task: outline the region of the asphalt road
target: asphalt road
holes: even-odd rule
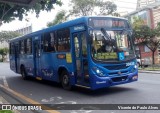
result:
[[[139,80],[136,82],[131,83],[112,87],[98,90],[94,91],[90,91],[86,89],[79,88],[75,88],[75,89],[71,91],[67,91],[61,88],[62,87],[58,84],[49,82],[50,81],[38,81],[33,79],[27,80],[22,80],[21,76],[20,75],[13,72],[9,69],[9,64],[7,63],[0,63],[0,84],[8,87],[12,90],[39,103],[44,104],[160,104],[160,75],[158,74],[143,73],[139,73]],[[88,110],[86,111],[82,110],[76,111],[78,110],[61,110],[58,112],[69,113],[95,113],[99,112],[106,113],[159,113],[160,111],[158,110],[153,110],[155,111],[149,110],[117,110]],[[7,97],[4,99],[8,100],[12,100]],[[14,103],[14,101],[10,101],[10,103]]]

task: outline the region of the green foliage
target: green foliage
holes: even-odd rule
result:
[[[0,113],[14,113],[10,110],[0,110]]]
[[[2,43],[4,41],[8,42],[10,38],[11,39],[19,36],[22,35],[18,33],[13,31],[1,31],[0,34],[0,43]]]
[[[115,14],[115,12],[117,9],[117,7],[113,2],[101,0],[71,0],[72,8],[70,11],[70,15],[75,16],[89,16],[94,14],[99,15],[111,15]]]
[[[144,25],[144,21],[142,19],[138,18],[134,18],[134,21],[132,25],[134,33],[133,34],[133,35],[135,39],[136,44],[139,45],[144,45],[148,47],[152,52],[152,62],[154,65],[154,54],[155,52],[159,46],[160,45],[160,41],[158,37],[160,36],[160,23],[158,23],[156,28],[153,28],[153,29],[146,25]]]
[[[142,26],[146,24],[145,23],[144,20],[139,17],[135,17],[137,16],[133,17],[133,19],[132,28],[137,30],[138,29]]]
[[[83,16],[100,15],[107,15],[120,16],[118,15],[120,14],[116,13],[117,7],[113,2],[100,0],[71,0],[71,5],[70,3],[71,9],[69,12],[65,11],[67,10],[63,10],[59,12],[58,12],[55,18],[52,22],[48,22],[47,25],[49,27],[66,21],[70,17],[74,16],[78,17]],[[68,12],[70,14],[67,14]]]
[[[67,20],[67,16],[65,16],[66,12],[67,11],[61,10],[62,11],[58,12],[55,18],[52,22],[48,22],[47,25],[49,27],[54,25],[59,24]]]
[[[0,3],[0,25],[2,25],[4,23],[8,23],[12,21],[13,20],[15,20],[15,18],[19,18],[17,19],[22,20],[25,14],[26,16],[28,12],[31,11],[36,13],[37,16],[37,18],[40,12],[41,11],[45,11],[43,10],[49,11],[54,8],[53,4],[62,5],[61,1],[59,0],[42,0],[44,1],[38,0],[37,3],[32,6],[28,7],[30,6],[25,6],[13,4],[5,3]]]
[[[5,59],[5,57],[9,51],[9,49],[7,48],[0,48],[0,54],[2,57],[1,61],[3,62]]]

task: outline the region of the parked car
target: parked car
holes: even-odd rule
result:
[[[137,58],[137,65],[138,67],[142,66],[147,67],[152,64],[151,60],[149,58],[145,58],[143,59]]]

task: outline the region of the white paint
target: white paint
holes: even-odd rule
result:
[[[73,101],[64,101],[66,102],[61,102],[55,104],[77,104],[77,102]]]
[[[3,80],[4,84],[5,87],[9,87],[8,83],[5,76],[3,76]]]
[[[48,99],[43,99],[40,101],[45,102],[48,103],[46,102],[58,101],[62,99],[62,97],[58,96],[60,97],[51,97]]]
[[[71,113],[90,113],[94,110],[72,110]]]

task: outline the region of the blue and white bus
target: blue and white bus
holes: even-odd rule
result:
[[[61,83],[64,89],[71,89],[72,86],[77,86],[87,88],[93,90],[107,87],[115,85],[123,84],[139,80],[138,79],[138,72],[133,40],[132,37],[132,30],[127,20],[122,18],[112,17],[104,17],[92,16],[90,17],[83,17],[60,24],[29,34],[19,37],[10,40],[10,68],[15,72],[21,74],[23,79],[25,79],[30,76],[35,78],[39,80],[48,80]]]

